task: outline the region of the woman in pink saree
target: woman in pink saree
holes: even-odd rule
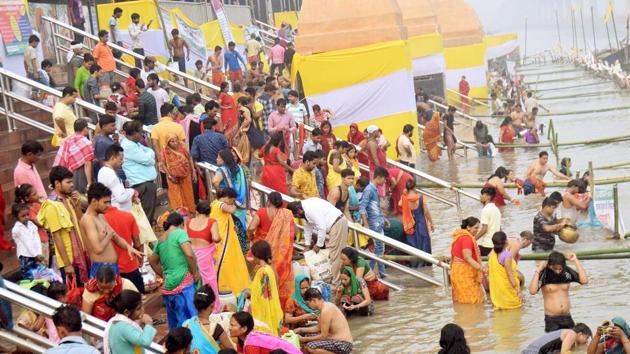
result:
[[[196,257],[199,270],[203,284],[209,285],[212,288],[217,300],[219,298],[217,280],[217,274],[214,267],[214,256],[216,252],[215,243],[221,242],[218,226],[215,220],[209,217],[211,209],[208,201],[202,200],[196,206],[197,213],[195,217],[187,221],[186,226],[186,230],[192,243],[192,247]],[[215,313],[220,311],[220,301],[215,301],[213,311]]]

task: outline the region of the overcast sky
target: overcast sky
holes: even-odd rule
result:
[[[485,31],[489,34],[509,32],[518,32],[522,52],[524,45],[525,31],[525,18],[527,18],[528,26],[528,53],[537,52],[554,47],[558,42],[558,32],[556,26],[556,10],[558,14],[560,29],[560,36],[564,47],[571,46],[573,34],[571,24],[571,9],[573,8],[577,24],[578,38],[578,45],[582,48],[585,37],[589,48],[593,48],[593,38],[591,14],[591,7],[593,7],[596,40],[597,48],[608,47],[608,40],[603,19],[608,6],[608,0],[467,0],[476,10],[484,26]],[[630,0],[613,0],[617,32],[619,40],[626,37],[626,21],[630,6]],[[614,33],[611,20],[609,26],[611,40],[614,46]],[[584,19],[585,36],[582,35],[582,22],[580,16],[580,8]]]

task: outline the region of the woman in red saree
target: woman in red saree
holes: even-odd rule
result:
[[[294,291],[294,279],[292,266],[293,252],[293,244],[295,236],[295,226],[292,212],[282,207],[283,203],[282,196],[277,192],[273,192],[269,194],[267,207],[259,209],[256,213],[249,226],[249,231],[255,233],[251,243],[253,244],[260,240],[265,240],[270,245],[273,252],[277,256],[272,258],[272,265],[275,271],[279,293],[280,303],[283,309],[288,299],[290,299]],[[248,260],[253,259],[250,249],[248,253]]]
[[[271,135],[269,142],[261,149],[261,152],[264,164],[261,177],[261,183],[265,186],[288,196],[288,190],[286,178],[286,171],[292,173],[293,169],[287,164],[287,157],[284,151],[284,141],[282,132],[276,132]]]
[[[453,240],[451,246],[451,272],[452,294],[453,302],[465,304],[482,304],[485,299],[485,292],[482,285],[483,274],[487,271],[482,266],[480,251],[474,237],[480,226],[478,218],[470,217],[462,221],[461,228],[456,230],[453,234]]]
[[[440,112],[433,112],[431,120],[427,123],[423,132],[423,141],[427,150],[428,157],[432,161],[437,161],[440,157],[441,153],[441,149],[438,143],[441,139],[440,128]]]
[[[322,149],[325,155],[328,156],[328,152],[332,149],[336,140],[335,136],[332,132],[332,126],[329,121],[325,121],[321,123],[320,128],[322,130],[321,141]]]
[[[347,136],[348,142],[349,142],[356,146],[360,146],[361,148],[365,147],[366,138],[364,134],[359,129],[357,123],[352,123],[350,126],[350,130]],[[367,166],[369,162],[366,152],[360,151],[357,155],[358,162]],[[357,177],[358,179],[358,174]]]
[[[168,138],[166,147],[162,151],[162,159],[167,176],[168,194],[169,205],[171,209],[176,209],[181,207],[185,207],[189,210],[195,210],[194,194],[192,186],[193,180],[196,182],[196,177],[193,163],[188,150],[184,148],[175,134],[171,134]]]
[[[499,143],[506,144],[513,144],[516,136],[516,132],[512,125],[512,121],[511,117],[506,117],[503,121],[500,126],[500,132]],[[515,148],[499,148],[499,152],[513,151]]]
[[[233,97],[228,93],[229,85],[226,81],[220,84],[220,92],[218,98],[221,109],[221,119],[223,131],[227,140],[229,141],[235,136],[238,131],[238,108],[236,103]]]
[[[400,204],[401,199],[404,194],[407,182],[414,179],[410,174],[400,169],[392,167],[387,169],[389,173],[389,187],[391,192],[393,211],[395,215],[402,215],[402,208]]]

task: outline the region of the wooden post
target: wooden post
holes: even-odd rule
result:
[[[620,49],[620,43],[618,37],[615,20],[614,16],[614,12],[611,8],[611,16],[613,29],[615,37],[616,43],[616,47]]]
[[[596,41],[595,27],[594,18],[594,13],[592,5],[590,10],[591,10],[592,25],[592,29],[594,48],[594,54],[597,50]]]
[[[589,187],[592,199],[595,199],[595,189],[593,169],[593,165],[592,161],[589,161],[588,165],[588,169],[590,178]]]
[[[607,37],[609,44],[609,48],[612,50],[613,49],[611,40],[610,35],[608,23],[605,23],[606,29]]]
[[[614,236],[618,238],[619,236],[620,238],[619,221],[619,202],[618,189],[618,185],[614,183],[613,187],[613,191],[614,211]]]
[[[556,9],[555,15],[556,19],[557,31],[558,38],[558,42],[560,49],[561,53],[562,51],[562,46],[560,32],[559,20],[558,16],[558,12]]]
[[[525,34],[524,47],[523,62],[525,61],[527,56],[526,57],[527,51],[527,16],[525,19]]]
[[[584,22],[583,15],[583,10],[581,6],[580,9],[580,13],[581,23],[583,38],[583,43],[585,54],[587,53],[587,46],[586,39]]]

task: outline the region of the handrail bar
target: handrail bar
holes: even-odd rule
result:
[[[259,20],[256,20],[256,24],[257,23],[263,27],[272,28],[270,29],[277,30],[277,28],[275,28],[275,27],[271,25],[266,23]]]
[[[489,106],[487,103],[479,101],[479,100],[473,97],[462,94],[459,92],[455,90],[447,88],[446,90],[449,92],[451,92],[457,94],[458,96],[470,99],[472,101],[484,106],[489,107]]]
[[[455,112],[456,115],[459,115],[476,123],[478,120],[478,119],[467,114],[458,110],[458,111]],[[436,106],[446,110],[447,108],[448,110],[448,106],[440,103],[434,100],[430,99],[429,98],[428,102]]]
[[[70,31],[81,35],[89,38],[98,42],[99,38],[87,32],[78,29],[67,24],[47,16],[43,16],[42,19],[58,26],[60,26]],[[181,72],[177,70],[172,69],[166,65],[165,70],[174,75],[179,76],[192,81],[196,83],[214,90],[220,90],[220,88],[208,82],[199,79],[186,73]],[[144,60],[146,56],[141,55],[132,51],[128,49],[111,42],[107,42],[107,44],[110,48],[118,50],[125,54],[141,60]]]
[[[17,346],[17,347],[26,348],[30,351],[39,354],[44,353],[47,348],[42,347],[33,343],[32,342],[17,335],[16,334],[6,330],[0,330],[0,338]]]
[[[6,300],[19,302],[19,304],[48,317],[52,317],[56,309],[63,305],[62,303],[30,290],[22,287],[10,281],[5,281],[6,289],[0,288],[0,296]],[[84,332],[97,337],[102,337],[106,326],[106,322],[91,315],[82,312],[83,322],[83,328]],[[163,347],[154,342],[147,349],[154,353],[163,353]]]
[[[177,82],[172,80],[168,80],[168,85],[172,87],[182,91],[188,94],[199,93],[202,99],[206,101],[213,99],[188,87],[181,85]],[[120,59],[115,59],[116,62],[130,69],[135,68],[135,66],[128,63]],[[129,77],[128,73],[118,69],[115,69],[114,72],[119,75],[125,78]],[[66,52],[66,53],[72,51],[69,48],[58,44],[56,49]],[[53,36],[63,39],[69,42],[72,40],[58,33],[53,33]],[[163,71],[168,67],[158,62],[155,64]],[[87,48],[90,49],[84,42],[82,45]],[[166,82],[166,78],[162,81]]]

